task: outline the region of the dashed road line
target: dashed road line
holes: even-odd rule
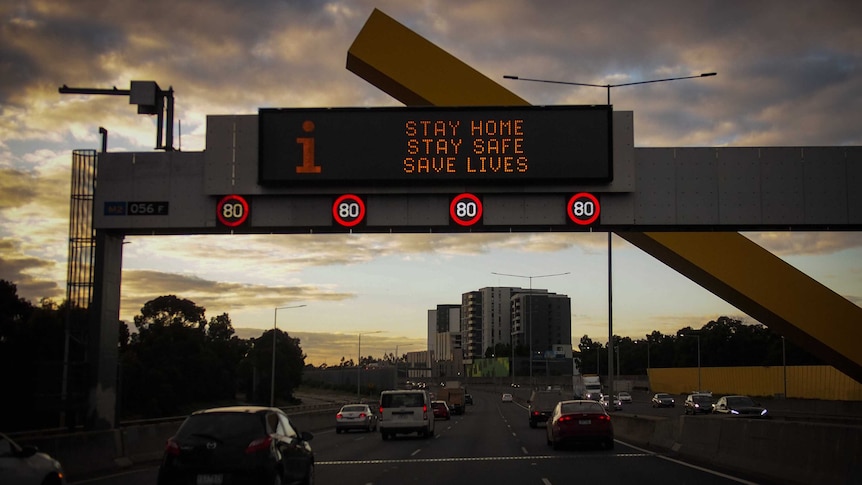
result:
[[[459,457],[437,458],[393,459],[359,460],[329,461],[316,461],[315,465],[331,466],[344,465],[366,465],[389,464],[430,463],[465,462],[476,462],[526,460],[587,460],[592,461],[603,458],[627,458],[650,457],[655,455],[649,453],[625,453],[619,454],[596,455],[594,454],[586,455],[541,455],[519,456],[491,457]]]

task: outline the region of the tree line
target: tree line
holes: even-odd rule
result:
[[[294,402],[294,390],[301,382],[306,356],[302,351],[299,340],[280,330],[266,330],[258,338],[238,339],[227,313],[207,319],[204,308],[187,299],[168,294],[148,301],[134,318],[134,332],[126,322],[119,321],[118,358],[118,419],[123,420],[183,415],[200,408],[240,402],[269,405],[272,387],[277,405]],[[62,423],[69,426],[82,423],[89,383],[86,369],[76,373],[76,368],[86,366],[86,343],[66,338],[66,322],[86,320],[86,312],[44,299],[37,306],[18,296],[16,284],[0,279],[0,364],[4,370],[2,380],[5,413],[0,413],[0,429],[11,431],[57,427]],[[272,383],[273,352],[275,356],[275,379]]]
[[[619,369],[614,370],[621,375],[645,375],[647,368],[698,367],[698,352],[701,367],[770,366],[791,365],[824,365],[823,361],[760,323],[751,324],[726,316],[722,316],[696,329],[689,326],[680,329],[670,336],[655,330],[640,340],[614,335],[611,346],[593,340],[587,335],[581,337],[578,347],[579,370],[583,373],[594,373],[607,374],[609,346],[614,348],[614,366],[617,367],[617,352],[619,357]]]
[[[133,328],[120,320],[118,346],[118,419],[123,420],[183,415],[199,408],[239,402],[269,404],[272,379],[273,340],[275,336],[275,398],[278,404],[294,402],[294,389],[301,383],[306,358],[299,340],[280,330],[266,330],[258,338],[238,339],[227,312],[207,319],[204,308],[187,299],[168,294],[146,302],[134,319]],[[67,338],[66,328],[86,320],[86,311],[44,299],[36,305],[18,296],[16,284],[0,279],[0,360],[5,413],[0,413],[0,429],[7,431],[57,427],[64,412],[70,424],[81,424],[80,405],[86,405],[89,382],[86,366],[86,343]],[[701,367],[732,366],[820,365],[824,362],[760,324],[748,324],[729,317],[721,317],[697,329],[686,327],[669,336],[655,330],[643,339],[614,336],[612,346],[618,350],[620,375],[644,375],[649,367],[696,367],[699,347]],[[584,335],[578,345],[578,364],[582,373],[607,373],[608,345]],[[389,353],[380,358],[362,356],[359,365],[403,363],[405,357]],[[512,348],[503,344],[487,353],[510,357]],[[343,357],[336,367],[354,367],[354,361]],[[529,352],[522,346],[515,349],[516,356],[525,356]],[[61,399],[65,380],[67,400]]]

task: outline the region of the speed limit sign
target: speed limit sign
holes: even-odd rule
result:
[[[249,212],[249,204],[243,196],[237,195],[226,195],[218,201],[216,210],[218,221],[223,225],[231,228],[240,226],[248,220]]]
[[[459,225],[465,227],[474,225],[481,220],[483,209],[482,202],[476,195],[468,193],[462,193],[452,198],[450,205],[450,218]]]
[[[333,218],[337,224],[346,227],[354,227],[364,220],[366,210],[364,201],[359,196],[352,194],[345,194],[337,198],[334,202],[332,208]]]
[[[598,199],[592,194],[588,193],[578,193],[571,197],[568,202],[566,208],[567,215],[575,224],[582,225],[589,225],[595,222],[598,218],[600,214],[600,207]]]

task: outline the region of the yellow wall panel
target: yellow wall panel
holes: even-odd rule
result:
[[[716,395],[739,394],[764,397],[785,394],[785,369],[782,365],[769,367],[705,367],[700,369],[701,389],[711,391]],[[862,385],[832,366],[787,366],[786,371],[786,393],[788,398],[846,401],[862,401]],[[653,368],[648,371],[651,389],[656,392],[665,392],[682,395],[698,389],[698,368]]]

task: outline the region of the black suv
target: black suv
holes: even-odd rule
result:
[[[562,394],[558,391],[534,391],[531,396],[529,402],[529,424],[531,428],[536,428],[539,422],[547,422],[558,402],[563,400]]]
[[[168,439],[158,475],[158,485],[183,484],[225,484],[232,483],[267,484],[312,484],[314,473],[314,455],[308,442],[314,437],[309,433],[298,431],[284,412],[276,408],[247,406],[215,408],[195,412],[186,419],[173,437]]]

